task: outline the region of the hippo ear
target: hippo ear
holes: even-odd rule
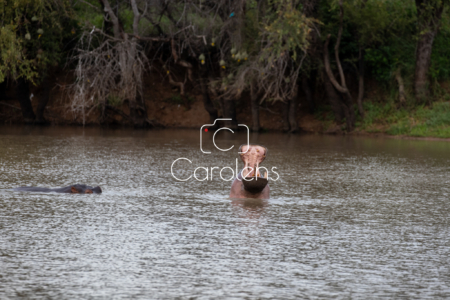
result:
[[[79,193],[79,192],[73,185],[71,188],[71,193]]]

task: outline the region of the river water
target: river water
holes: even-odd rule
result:
[[[287,299],[310,298],[389,298],[430,299],[450,297],[450,142],[355,137],[270,134],[251,134],[250,141],[265,145],[269,150],[264,166],[279,173],[270,182],[271,200],[230,200],[228,196],[231,183],[220,178],[219,170],[224,168],[222,175],[227,180],[236,168],[237,148],[246,135],[221,132],[217,137],[219,148],[238,145],[230,151],[219,151],[212,146],[211,132],[203,137],[204,148],[212,151],[204,155],[199,148],[199,132],[195,130],[172,130],[142,131],[82,128],[48,128],[0,127],[0,298],[104,299],[121,298],[150,299]],[[76,183],[101,185],[102,195],[41,194],[12,192],[11,188],[19,186],[59,187]],[[212,170],[214,179],[178,181],[172,175],[186,180],[198,166]],[[198,169],[197,178],[204,179],[205,169]]]

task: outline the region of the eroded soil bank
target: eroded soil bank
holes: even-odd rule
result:
[[[188,94],[189,109],[181,99],[179,91],[163,81],[158,74],[144,78],[146,82],[144,92],[148,115],[148,119],[165,128],[198,128],[210,121],[209,115],[204,106],[199,88],[193,86]],[[67,74],[60,74],[55,77],[51,90],[49,103],[46,107],[44,116],[50,125],[84,125],[88,126],[111,125],[132,126],[124,114],[109,112],[107,120],[103,124],[99,121],[100,109],[96,107],[85,107],[84,116],[82,111],[74,111],[70,103],[70,99],[67,91],[71,80]],[[23,118],[19,103],[15,96],[14,86],[10,86],[0,101],[0,122],[6,124],[18,124],[23,123]],[[283,121],[281,112],[282,106],[281,102],[262,104],[260,111],[260,122],[262,131],[283,131]],[[308,113],[308,108],[301,98],[300,104],[297,111],[297,120],[302,132],[326,132],[323,122],[316,119],[313,115]],[[242,98],[236,101],[236,109],[237,119],[240,124],[252,125],[251,110],[249,96],[244,94]],[[32,106],[36,110],[39,100],[43,93],[42,88],[30,87]],[[126,102],[115,106],[116,110],[128,115],[130,111]],[[218,104],[219,116],[221,112]]]
[[[300,133],[323,134],[385,136],[396,138],[439,140],[450,140],[450,102],[440,101],[439,108],[433,108],[438,113],[448,108],[449,112],[438,115],[433,111],[428,118],[439,120],[434,131],[423,130],[416,134],[407,128],[420,128],[431,124],[429,120],[420,116],[425,108],[421,107],[421,112],[415,111],[399,113],[399,108],[395,102],[388,100],[386,92],[375,85],[368,83],[366,91],[366,118],[357,122],[355,130],[350,133],[346,132],[345,121],[339,124],[335,122],[324,92],[319,90],[315,90],[314,97],[315,110],[312,112],[304,94],[300,93],[296,115]],[[179,90],[170,85],[160,74],[152,74],[145,77],[144,99],[146,104],[148,117],[157,127],[166,128],[188,128],[197,129],[211,121],[209,115],[204,107],[202,95],[199,87],[191,86],[187,94],[189,105],[180,97]],[[100,126],[132,126],[129,117],[128,103],[117,103],[104,121],[100,123],[100,107],[85,107],[84,111],[75,111],[71,105],[68,90],[73,79],[69,73],[57,73],[51,83],[50,99],[45,109],[44,116],[49,125]],[[0,123],[7,124],[20,124],[24,122],[19,103],[15,96],[14,84],[10,84],[4,93],[0,93]],[[282,132],[284,123],[282,111],[284,103],[278,102],[263,102],[260,107],[260,123],[262,132]],[[243,93],[242,98],[236,101],[236,116],[239,124],[245,124],[251,128],[252,122],[250,96]],[[35,111],[44,92],[42,88],[30,86],[31,102]],[[220,117],[221,113],[217,98],[213,100]],[[443,84],[444,89],[449,86]]]

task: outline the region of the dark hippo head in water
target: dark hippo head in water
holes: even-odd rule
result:
[[[239,149],[241,159],[244,163],[244,168],[237,176],[232,185],[230,194],[230,198],[249,198],[268,199],[270,190],[268,184],[268,176],[267,172],[262,176],[259,168],[261,163],[265,160],[268,152],[267,148],[263,146],[249,144],[251,145],[242,145]]]
[[[34,187],[20,187],[13,189],[14,191],[27,192],[51,192],[61,193],[84,194],[98,194],[102,193],[102,189],[98,186],[97,187],[93,187],[81,184],[75,184],[73,185],[72,185],[60,188],[56,188]]]
[[[89,194],[99,194],[103,192],[99,186],[95,187],[93,187],[85,185],[76,184],[71,186],[70,186],[63,188],[61,188],[66,190],[68,191],[62,191],[66,193],[72,193]],[[70,192],[68,190],[68,188],[70,187]]]

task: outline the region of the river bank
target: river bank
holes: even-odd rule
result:
[[[400,105],[384,91],[375,85],[369,85],[367,89],[367,96],[364,101],[365,118],[358,117],[353,132],[347,132],[345,122],[337,123],[333,114],[324,96],[316,92],[314,112],[312,112],[305,98],[301,94],[296,114],[298,124],[300,129],[299,133],[316,134],[353,135],[381,136],[414,139],[450,139],[450,96],[444,87],[441,99],[429,105],[404,107]],[[169,128],[197,129],[210,122],[210,117],[204,107],[202,95],[198,89],[193,88],[188,95],[188,106],[180,96],[179,91],[155,76],[147,76],[146,80],[144,101],[147,107],[148,119],[152,121],[156,127]],[[50,100],[45,109],[44,115],[49,125],[94,126],[127,127],[132,125],[129,119],[129,109],[127,103],[117,103],[104,121],[100,122],[100,109],[93,107],[87,107],[82,111],[71,106],[67,91],[69,84],[72,80],[67,74],[62,74],[56,78],[50,93]],[[260,107],[260,118],[261,132],[282,132],[284,127],[284,121],[282,116],[283,104],[279,101],[272,103],[264,102]],[[7,124],[23,124],[23,118],[19,102],[16,98],[12,87],[0,102],[0,123]],[[250,102],[245,95],[236,102],[236,117],[239,124],[245,124],[251,128],[252,120]],[[44,92],[38,88],[31,88],[31,103],[35,111]],[[221,112],[219,108],[219,117]]]

